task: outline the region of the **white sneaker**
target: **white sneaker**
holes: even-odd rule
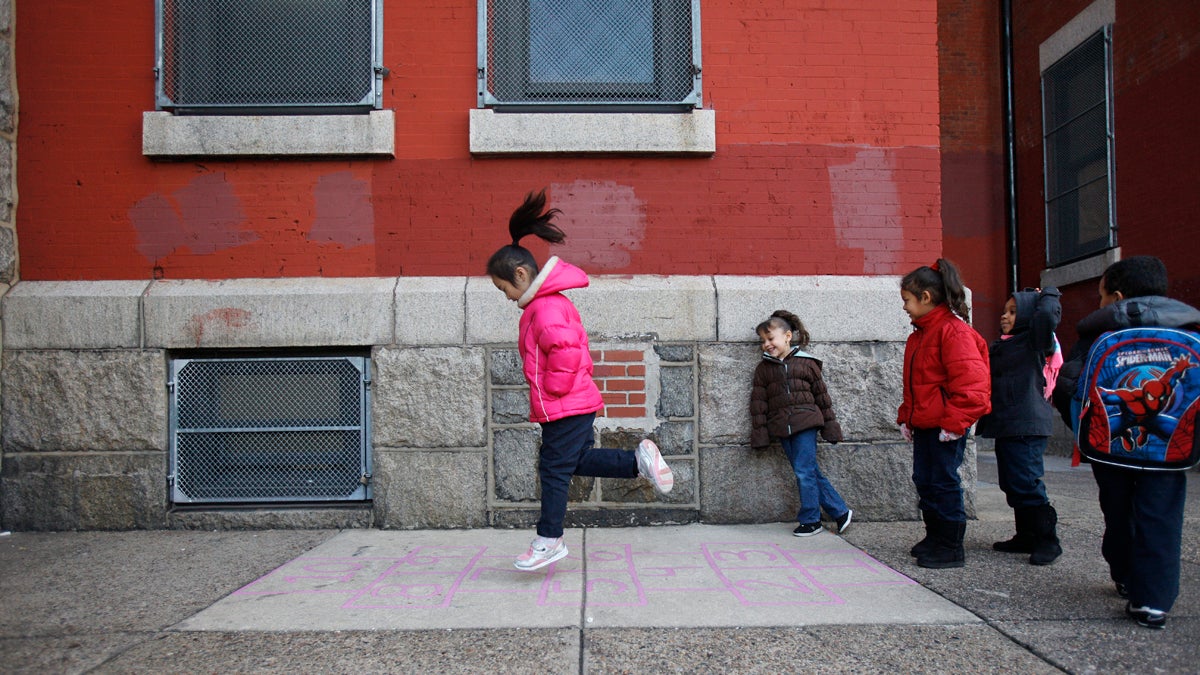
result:
[[[567,556],[568,550],[562,538],[550,539],[539,537],[534,539],[527,551],[515,559],[514,565],[519,571],[534,571],[550,564]]]
[[[657,445],[649,439],[643,439],[635,451],[640,475],[650,481],[658,493],[664,495],[669,493],[673,487],[673,472],[663,459]]]

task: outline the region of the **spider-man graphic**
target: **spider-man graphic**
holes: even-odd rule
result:
[[[1197,365],[1189,360],[1188,355],[1182,355],[1167,370],[1154,366],[1141,366],[1133,368],[1123,374],[1118,381],[1119,388],[1114,389],[1096,388],[1109,412],[1109,423],[1111,438],[1120,439],[1124,450],[1129,453],[1149,441],[1147,434],[1152,433],[1165,441],[1170,439],[1178,423],[1178,418],[1166,413],[1170,410],[1178,383],[1184,378],[1187,371]]]

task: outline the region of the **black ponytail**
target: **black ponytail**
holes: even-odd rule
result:
[[[776,329],[793,332],[793,344],[803,348],[808,346],[810,339],[810,335],[797,315],[781,309],[773,312],[769,318],[761,323],[756,328],[756,333],[763,336],[772,329]]]
[[[924,292],[929,292],[934,305],[945,302],[954,313],[969,322],[969,308],[966,303],[964,286],[958,268],[948,259],[940,258],[931,266],[922,266],[906,275],[901,282],[901,288],[919,298]]]
[[[518,244],[522,238],[531,234],[551,243],[562,243],[567,236],[552,220],[562,212],[555,208],[543,211],[546,203],[545,188],[537,193],[530,192],[519,207],[510,215],[509,232],[513,242],[509,245],[502,247],[492,255],[487,264],[487,273],[491,276],[513,283],[515,279],[515,272],[518,267],[526,267],[532,276],[536,276],[539,268],[532,253]]]

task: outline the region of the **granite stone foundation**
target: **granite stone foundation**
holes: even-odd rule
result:
[[[402,528],[531,527],[538,518],[540,490],[536,469],[541,430],[528,421],[530,401],[515,343],[519,311],[482,278],[204,281],[19,282],[3,298],[0,528],[23,530],[174,528],[361,527]],[[750,450],[747,408],[751,374],[761,355],[752,328],[775,308],[788,307],[805,319],[846,437],[843,443],[818,446],[821,467],[862,520],[911,520],[918,516],[911,478],[911,452],[894,425],[908,323],[895,298],[895,277],[596,277],[589,288],[570,292],[587,324],[603,394],[623,403],[596,418],[595,445],[632,451],[643,438],[655,439],[676,473],[674,492],[659,497],[645,480],[577,477],[571,482],[568,526],[598,526],[697,522],[729,523],[790,521],[799,507],[796,483],[777,443],[763,451]],[[284,358],[349,350],[369,356],[370,443],[363,449],[365,501],[173,505],[169,485],[172,449],[168,373],[172,358],[236,354]],[[974,509],[974,444],[962,471],[969,509]]]

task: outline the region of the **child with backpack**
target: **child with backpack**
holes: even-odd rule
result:
[[[930,266],[923,266],[907,274],[901,281],[901,296],[915,329],[906,342],[903,371],[903,399],[896,418],[905,439],[913,442],[913,476],[927,535],[909,551],[924,568],[963,568],[965,561],[963,542],[966,526],[966,514],[958,471],[963,460],[968,430],[980,417],[990,411],[990,383],[987,344],[970,325],[963,284],[957,266],[941,258]]]
[[[1076,430],[1079,449],[1091,462],[1105,523],[1102,550],[1118,595],[1127,599],[1126,614],[1144,628],[1163,629],[1179,592],[1183,519],[1187,482],[1186,469],[1196,462],[1195,418],[1200,384],[1200,310],[1166,296],[1168,285],[1167,269],[1160,259],[1152,256],[1136,256],[1111,264],[1099,279],[1099,308],[1077,323],[1079,339],[1059,374],[1063,391],[1056,390],[1055,402]],[[1167,329],[1159,331],[1135,331],[1138,327]]]
[[[1014,513],[1016,534],[1008,540],[993,543],[993,550],[1029,554],[1029,564],[1044,565],[1052,564],[1063,552],[1056,531],[1057,513],[1049,501],[1042,478],[1044,474],[1043,454],[1053,431],[1053,408],[1049,402],[1063,357],[1054,333],[1061,317],[1060,292],[1055,287],[1040,290],[1028,289],[1013,294],[1006,302],[1000,321],[1002,336],[990,345],[991,411],[978,421],[977,436],[994,439],[999,485]]]

